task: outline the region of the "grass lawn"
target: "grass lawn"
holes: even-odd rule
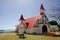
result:
[[[38,35],[31,35],[25,34],[26,38],[24,39],[17,38],[19,37],[15,34],[17,33],[6,33],[4,34],[0,34],[0,40],[60,40],[60,37],[54,37],[50,36]]]

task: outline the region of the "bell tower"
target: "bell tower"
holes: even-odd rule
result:
[[[40,10],[40,14],[42,15],[43,14],[45,10],[42,4],[41,3]]]

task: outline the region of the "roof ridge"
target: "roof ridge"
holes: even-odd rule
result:
[[[25,19],[25,20],[28,19],[35,17],[41,14],[36,14],[38,15],[32,16],[30,17]]]

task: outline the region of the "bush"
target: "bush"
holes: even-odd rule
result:
[[[59,30],[60,32],[60,27]]]
[[[51,25],[58,25],[57,21],[52,20],[52,21],[47,22]]]
[[[60,24],[58,24],[59,29],[60,28]]]

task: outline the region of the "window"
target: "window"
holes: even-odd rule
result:
[[[44,14],[42,17],[43,18],[45,18]]]
[[[44,24],[44,19],[42,19],[42,24]]]
[[[46,24],[47,22],[46,15],[44,15],[46,14],[42,15],[42,24]]]
[[[40,19],[38,23],[39,24],[44,24],[44,19]]]
[[[47,24],[47,19],[45,19],[45,24]]]
[[[45,13],[43,16],[42,14],[42,18],[46,18],[46,17]]]

